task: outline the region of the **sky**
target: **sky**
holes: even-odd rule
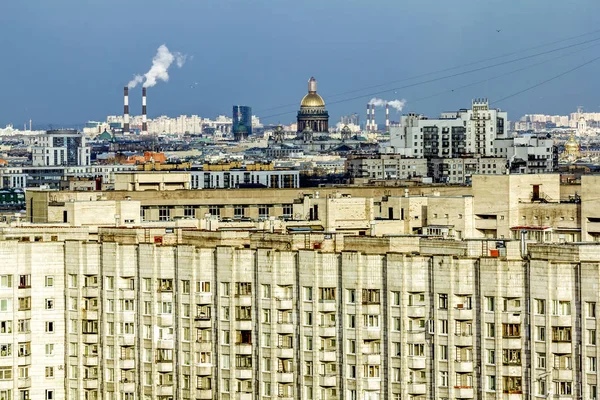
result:
[[[74,126],[122,113],[122,88],[136,74],[147,72],[158,47],[163,44],[188,56],[183,68],[171,67],[169,82],[161,82],[148,90],[148,116],[194,114],[209,118],[231,114],[232,104],[248,105],[267,123],[293,123],[300,101],[307,89],[307,80],[314,75],[334,124],[344,114],[358,112],[363,122],[367,102],[373,97],[407,100],[403,112],[417,112],[434,117],[443,111],[469,107],[472,98],[488,98],[493,105],[508,111],[510,120],[527,113],[568,114],[583,105],[585,111],[600,112],[598,69],[600,60],[500,103],[494,102],[575,67],[599,55],[600,41],[429,83],[423,81],[494,64],[600,37],[597,21],[600,5],[598,0],[576,0],[568,2],[556,0],[452,0],[301,0],[8,0],[0,1],[0,127],[10,123],[20,126],[31,118],[35,128]],[[141,113],[140,86],[130,91],[131,114]],[[463,65],[468,67],[406,81],[411,77]],[[589,33],[589,35],[529,51],[524,49]],[[378,110],[378,122],[383,123],[383,111]],[[484,63],[473,63],[494,57],[498,59]],[[399,119],[399,114],[392,112],[391,120]],[[510,75],[499,76],[529,66]]]

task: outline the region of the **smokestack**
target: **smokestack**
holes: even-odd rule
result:
[[[128,88],[126,85],[124,88],[124,116],[123,131],[125,132],[129,132],[130,128],[129,117],[129,105]]]
[[[368,102],[367,106],[367,110],[366,121],[365,130],[368,132],[370,129],[370,105]]]
[[[377,126],[375,116],[375,105],[373,105],[371,106],[372,120],[372,130],[374,133],[377,129]]]
[[[386,115],[385,126],[386,132],[389,132],[389,123],[390,125],[389,118],[389,104],[386,103]]]
[[[148,133],[147,124],[147,120],[146,99],[146,87],[143,87],[142,90],[142,134],[144,135]]]

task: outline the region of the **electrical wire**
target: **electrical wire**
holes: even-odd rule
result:
[[[600,37],[592,39],[566,46],[514,59],[490,65],[472,69],[422,81],[417,82],[398,87],[360,95],[334,101],[327,103],[330,105],[342,103],[368,97],[376,96],[381,94],[413,87],[435,82],[489,69],[533,58],[586,44],[600,41]],[[264,120],[297,112],[294,110],[274,114],[260,118]]]
[[[410,77],[361,88],[330,95],[327,97],[331,98],[375,88],[385,86],[392,84],[424,77],[454,70],[502,58],[536,49],[553,45],[565,42],[582,37],[598,33],[600,33],[600,29],[558,40],[538,45],[519,50],[488,58],[469,63],[464,64],[439,70],[417,75]],[[297,105],[297,102],[278,106],[260,110],[257,112],[264,112]]]

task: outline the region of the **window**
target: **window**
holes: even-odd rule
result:
[[[570,342],[571,340],[571,327],[552,327],[552,341],[555,342]]]
[[[348,340],[348,353],[351,354],[355,354],[356,352],[356,341],[352,339]]]
[[[188,280],[182,280],[181,283],[182,293],[185,294],[189,294],[190,292],[190,281]]]
[[[540,315],[544,315],[545,313],[546,305],[545,300],[541,299],[535,299],[535,313]]]
[[[545,369],[546,367],[546,353],[536,353],[536,367],[541,369]]]
[[[536,340],[539,341],[545,341],[545,327],[543,326],[536,326]]]
[[[588,384],[588,394],[587,398],[591,400],[597,400],[597,385],[593,384],[594,385],[590,384],[589,386]]]
[[[9,321],[0,321],[0,334],[3,334],[12,333],[12,320],[7,320]]]
[[[262,287],[262,298],[267,299],[271,298],[271,285],[269,284],[263,284]]]
[[[595,346],[596,344],[596,330],[594,329],[589,329],[591,330],[587,330],[588,342],[587,340],[588,345],[592,345]]]
[[[520,337],[520,334],[521,328],[520,324],[508,324],[506,323],[502,325],[503,331],[503,337],[507,338],[511,338]]]
[[[506,376],[502,379],[504,379],[504,386],[503,384],[504,393],[513,394],[518,394],[522,393],[522,379],[521,377],[513,376]]]
[[[46,334],[47,333],[54,333],[54,322],[52,321],[47,321],[45,325]]]
[[[0,275],[0,289],[3,289],[12,288],[12,282],[13,276],[11,275]]]
[[[587,317],[590,318],[595,318],[596,316],[596,303],[594,302],[587,302],[586,305],[587,313]]]
[[[45,308],[46,310],[50,310],[54,309],[54,299],[45,299]]]
[[[378,328],[379,326],[379,315],[364,315],[364,326],[368,328]]]
[[[269,309],[263,309],[262,312],[262,322],[265,323],[271,323],[271,310]]]
[[[347,303],[356,303],[356,290],[354,289],[347,289],[346,293],[347,293],[346,299],[347,297]]]
[[[4,298],[0,299],[0,311],[4,312],[8,311],[12,311],[12,299],[8,298]]]
[[[19,311],[30,310],[31,308],[31,297],[21,297],[19,298],[18,299],[19,307]]]
[[[305,350],[310,351],[314,350],[313,349],[313,338],[311,337],[306,336],[305,339]]]
[[[12,354],[12,344],[0,344],[0,357],[10,357]]]
[[[77,288],[77,275],[75,274],[69,274],[68,279],[70,289],[71,288]]]
[[[487,355],[486,360],[487,364],[491,364],[492,365],[496,364],[495,355],[495,350],[493,349],[488,349],[487,351]]]
[[[440,335],[447,335],[448,333],[448,320],[444,319],[440,319],[439,322],[439,331]]]
[[[251,295],[252,291],[251,292],[252,284],[248,282],[238,282],[236,285],[236,294],[237,296],[246,295]]]
[[[409,351],[409,356],[424,356],[425,354],[425,344],[421,343],[409,343],[408,347]]]
[[[307,311],[305,312],[304,313],[304,325],[312,325],[313,323],[312,312]]]
[[[230,296],[230,286],[229,282],[222,282],[221,285],[221,296],[227,297]]]
[[[31,286],[31,275],[27,274],[29,275],[20,275],[19,278],[19,289],[26,288],[30,288]]]
[[[496,389],[496,376],[494,375],[491,375],[487,376],[487,390],[491,391],[495,391]]]
[[[564,301],[554,300],[552,303],[553,307],[552,312],[553,315],[562,315],[564,316],[571,315],[571,306],[570,301]]]
[[[439,359],[443,361],[447,361],[448,359],[448,346],[446,345],[440,345],[439,348]]]
[[[348,328],[352,329],[356,328],[356,315],[353,314],[349,314],[348,317]]]
[[[560,395],[567,395],[567,396],[572,394],[572,382],[570,381],[556,381],[555,383],[554,381],[555,387],[555,392],[553,393]]]
[[[106,282],[106,290],[114,290],[114,277],[112,276],[106,276],[105,280]]]
[[[206,281],[199,281],[201,282],[196,282],[196,292],[201,293],[210,293],[211,291],[211,286],[210,282]]]
[[[45,279],[45,287],[53,287],[54,280],[53,276],[46,276]]]
[[[335,301],[335,288],[329,287],[322,287],[320,288],[319,289],[319,297],[320,301]]]
[[[587,357],[587,364],[588,372],[597,372],[597,358],[595,357]]]
[[[395,306],[400,306],[400,301],[401,297],[400,292],[392,292],[392,305]]]
[[[307,301],[312,301],[313,299],[313,288],[311,287],[304,287],[303,290],[304,296],[304,300]]]
[[[440,382],[439,386],[442,387],[447,387],[448,385],[448,372],[446,371],[441,371],[440,374]]]
[[[12,379],[13,373],[12,375],[13,370],[12,367],[0,367],[0,380],[12,380]],[[0,398],[2,398],[1,395],[1,391],[0,394]]]
[[[380,304],[380,290],[378,289],[363,289],[362,292],[362,303],[365,304]]]
[[[486,337],[490,338],[494,338],[495,336],[495,324],[493,323],[486,323]]]
[[[438,303],[438,308],[442,310],[447,310],[448,308],[448,294],[439,294]]]
[[[53,378],[54,376],[54,367],[45,367],[45,377],[48,378]]]
[[[502,350],[503,360],[503,364],[506,365],[520,365],[521,363],[521,350],[519,349],[504,349]]]

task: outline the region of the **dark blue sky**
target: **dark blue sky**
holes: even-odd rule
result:
[[[600,1],[517,0],[429,0],[425,1],[309,0],[297,1],[273,0],[5,0],[0,1],[0,44],[3,56],[0,62],[0,127],[8,123],[20,124],[32,118],[35,126],[69,125],[122,112],[122,88],[135,73],[146,73],[159,44],[194,57],[181,69],[171,68],[171,80],[148,90],[148,116],[194,114],[210,117],[231,113],[231,104],[249,104],[260,117],[290,111],[265,122],[293,122],[297,105],[269,111],[260,110],[301,101],[309,76],[318,78],[320,92],[327,103],[379,89],[337,97],[332,95],[488,58],[596,30]],[[595,57],[599,46],[496,80],[417,102],[413,100],[555,57],[561,53],[381,95],[385,99],[403,98],[408,101],[404,111],[419,112],[433,116],[442,111],[468,107],[473,97],[501,98]],[[598,65],[590,65],[546,85],[499,104],[513,119],[525,113],[570,113],[580,104],[590,111],[600,111]],[[333,123],[344,113],[359,112],[363,121],[367,97],[328,106]],[[131,113],[140,113],[139,87],[130,94]],[[589,36],[578,40],[600,37],[600,32]],[[383,87],[392,88],[409,82]]]

